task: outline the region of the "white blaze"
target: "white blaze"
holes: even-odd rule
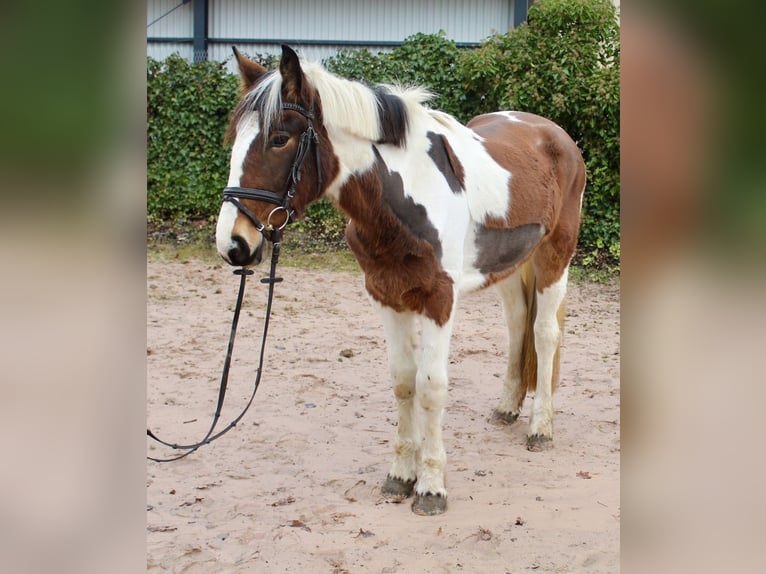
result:
[[[232,149],[230,163],[230,172],[226,187],[240,187],[244,163],[249,149],[259,132],[258,118],[255,112],[244,117],[237,127],[236,137]],[[235,245],[232,239],[234,225],[239,211],[232,203],[225,201],[222,205],[217,221],[216,232],[216,246],[219,253],[226,259],[228,253]]]

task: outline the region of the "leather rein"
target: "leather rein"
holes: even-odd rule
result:
[[[282,278],[276,276],[276,269],[281,246],[281,233],[285,226],[293,220],[294,214],[291,203],[301,177],[302,167],[309,149],[313,145],[316,153],[317,187],[321,191],[322,182],[318,135],[313,128],[314,113],[296,104],[281,103],[282,110],[291,110],[301,113],[308,121],[308,126],[301,136],[295,158],[291,167],[287,191],[282,195],[272,191],[254,188],[226,187],[223,191],[223,200],[233,203],[237,209],[249,219],[264,238],[272,243],[272,252],[269,276],[261,279],[261,283],[268,284],[267,304],[258,365],[251,395],[243,410],[224,428],[216,433],[216,428],[220,419],[226,393],[234,343],[240,313],[244,296],[246,278],[255,272],[243,267],[232,272],[240,277],[238,296],[233,315],[228,345],[219,388],[217,405],[210,428],[202,439],[195,443],[183,445],[162,440],[147,427],[147,436],[170,449],[186,451],[176,456],[164,458],[147,456],[147,459],[156,462],[169,462],[181,459],[222,436],[237,425],[251,406],[260,383],[262,373],[266,341],[271,312],[275,284],[281,282]],[[266,223],[262,223],[239,199],[247,199],[268,202],[276,206],[268,215]],[[271,222],[273,215],[283,210],[286,214],[285,222],[275,227]]]

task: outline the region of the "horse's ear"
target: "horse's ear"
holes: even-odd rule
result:
[[[285,98],[293,103],[300,103],[300,99],[303,75],[298,56],[288,45],[282,45],[282,56],[279,67],[282,78],[282,83]]]
[[[235,46],[232,46],[233,53],[237,61],[243,86],[246,90],[252,87],[266,71],[266,68],[242,55]]]

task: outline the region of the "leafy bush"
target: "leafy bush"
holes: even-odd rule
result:
[[[221,200],[221,191],[225,185],[229,169],[229,153],[222,143],[231,110],[236,105],[238,80],[217,62],[190,63],[175,53],[162,62],[148,58],[147,96],[147,210],[150,217],[162,219],[213,218],[218,212]]]
[[[390,70],[390,54],[382,52],[373,55],[366,47],[359,49],[343,49],[334,56],[328,58],[323,61],[324,66],[330,71],[338,75],[349,79],[363,82],[369,85],[392,82],[392,77]]]

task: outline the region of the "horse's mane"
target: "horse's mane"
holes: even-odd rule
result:
[[[381,85],[370,87],[360,82],[344,79],[328,71],[318,63],[302,62],[301,66],[307,81],[319,94],[322,104],[323,124],[331,131],[341,131],[369,141],[403,145],[406,139],[410,118],[415,110],[422,107],[433,96],[428,90],[418,87],[405,88],[393,85]],[[262,131],[268,132],[273,124],[281,117],[281,99],[282,77],[277,71],[269,71],[251,91],[244,95],[232,119],[232,129],[248,110],[259,112]]]

